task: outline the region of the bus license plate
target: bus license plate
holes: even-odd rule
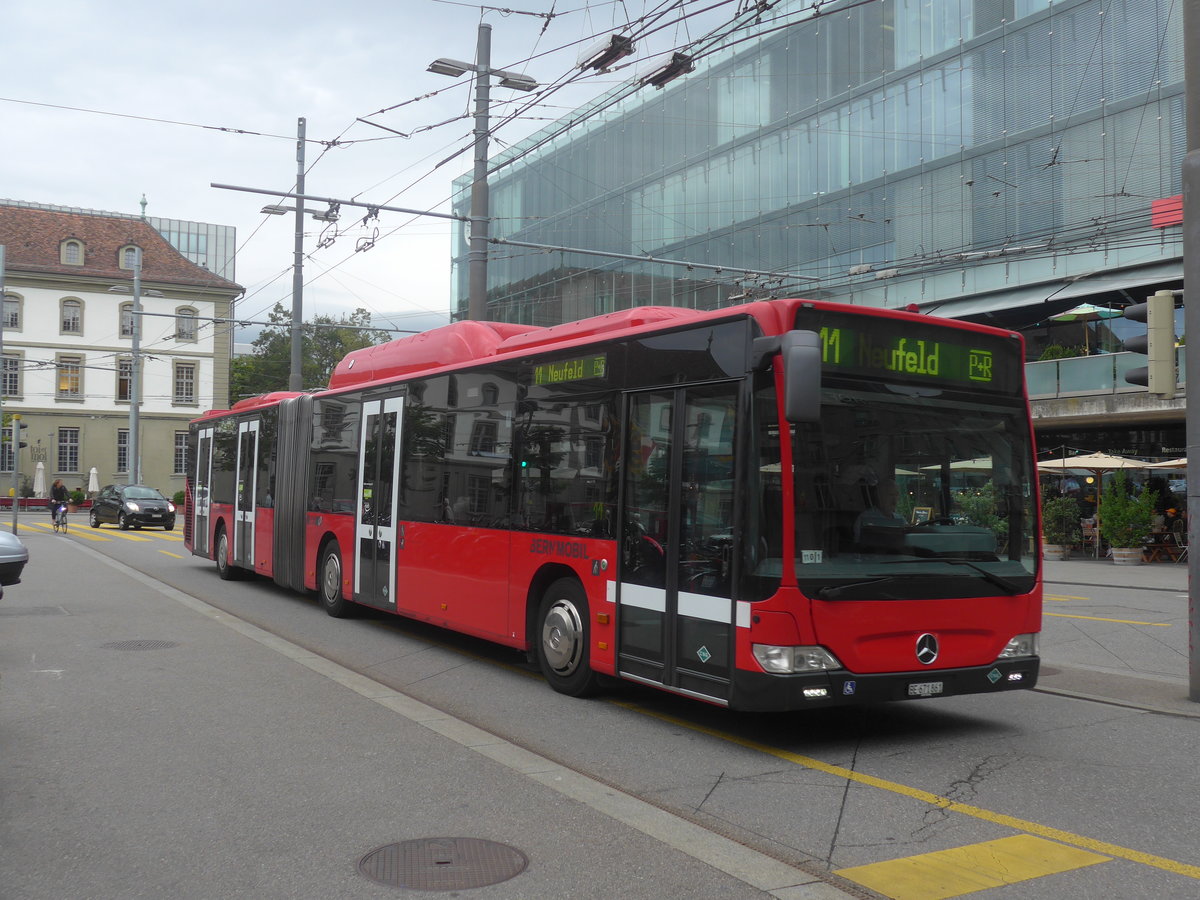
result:
[[[936,682],[928,682],[910,683],[908,686],[908,696],[913,697],[925,697],[937,695],[942,693],[944,688],[943,682],[938,681]]]

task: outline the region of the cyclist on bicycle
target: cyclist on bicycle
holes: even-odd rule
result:
[[[69,498],[69,493],[61,479],[56,479],[51,486],[49,508],[52,522],[54,522],[60,508],[64,507],[67,503]]]

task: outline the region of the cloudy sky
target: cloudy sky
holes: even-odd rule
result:
[[[258,212],[275,198],[213,188],[210,183],[289,191],[295,182],[297,119],[307,119],[308,194],[448,213],[452,179],[471,169],[472,83],[426,72],[436,56],[473,61],[479,22],[492,25],[492,67],[524,72],[546,85],[571,76],[581,48],[655,10],[712,6],[695,0],[535,0],[502,9],[450,0],[343,0],[339,3],[273,0],[199,3],[9,0],[5,6],[0,115],[5,136],[0,165],[0,198],[137,214],[144,194],[149,215],[236,226],[239,246],[235,279],[247,289],[238,316],[259,319],[278,301],[291,308],[294,219]],[[366,225],[347,207],[336,233],[310,220],[305,243],[305,317],[366,308],[378,324],[420,329],[444,322],[450,306],[451,227],[449,221],[387,212]],[[702,25],[695,19],[672,25],[677,13],[662,19],[623,71],[583,77],[498,129],[492,153],[629,77],[655,55],[684,44]],[[492,91],[494,123],[530,96],[495,86]],[[411,136],[403,138],[359,118]]]

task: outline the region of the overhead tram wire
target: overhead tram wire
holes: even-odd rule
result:
[[[686,6],[685,0],[679,0],[677,4],[668,5],[666,9],[656,14],[652,14],[650,17],[644,16],[634,21],[640,21],[649,18],[653,21],[653,16],[656,15],[659,17],[665,16],[669,10],[675,6],[682,7]],[[470,146],[469,144],[460,149],[458,153],[453,154],[448,158],[441,161],[435,169],[443,165],[451,159],[455,158],[468,150]],[[563,84],[568,84],[581,77],[583,75],[578,71],[573,68],[570,75]],[[711,10],[735,1],[733,0],[721,0],[723,1],[705,8],[699,12],[711,11]],[[698,13],[694,12],[687,12],[673,23],[670,24],[677,24]],[[404,226],[402,225],[386,233],[379,238],[380,240],[385,239],[393,235]],[[523,106],[518,112],[519,113],[532,108],[537,105],[533,100]],[[331,268],[336,268],[350,259],[354,258],[354,256],[358,254],[353,254],[346,257],[338,263]],[[513,121],[517,114],[513,114],[506,119],[502,119],[501,124],[505,121]],[[551,86],[556,90],[563,85]],[[394,194],[393,198],[400,195],[398,194]],[[538,97],[538,102],[540,102],[542,98]],[[428,177],[428,175],[433,173],[431,172],[423,177]],[[553,51],[546,51],[546,53],[555,52]],[[451,122],[455,120],[447,120]],[[343,135],[346,133],[343,130]],[[534,57],[531,58],[537,58],[535,55]]]

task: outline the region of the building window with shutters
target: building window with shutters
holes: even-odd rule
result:
[[[117,375],[116,400],[123,402],[130,402],[132,395],[132,385],[133,363],[132,358],[126,357],[117,360]]]
[[[0,393],[7,398],[21,398],[21,372],[23,360],[20,354],[5,352],[0,363]]]
[[[197,310],[190,308],[180,308],[176,310],[175,325],[175,340],[181,342],[195,342],[197,338]]]
[[[82,335],[82,301],[75,298],[66,298],[61,301],[61,315],[60,334]]]
[[[72,355],[59,355],[56,360],[56,398],[60,400],[67,400],[78,401],[84,399],[83,386],[83,357]]]
[[[85,260],[84,250],[84,246],[81,241],[73,239],[64,240],[60,245],[60,260],[63,265],[82,266]]]
[[[196,364],[176,362],[174,370],[174,390],[173,399],[176,404],[194,405],[197,401],[196,394]]]
[[[116,457],[116,468],[118,472],[125,473],[129,472],[129,428],[122,428],[117,430]]]
[[[71,473],[79,471],[79,427],[63,427],[58,429],[58,450],[57,471]]]
[[[23,298],[19,295],[8,293],[4,295],[3,308],[3,327],[5,331],[21,331],[23,318],[22,314]]]
[[[119,333],[122,338],[132,338],[134,325],[133,306],[132,302],[121,303],[120,310],[120,314]]]

